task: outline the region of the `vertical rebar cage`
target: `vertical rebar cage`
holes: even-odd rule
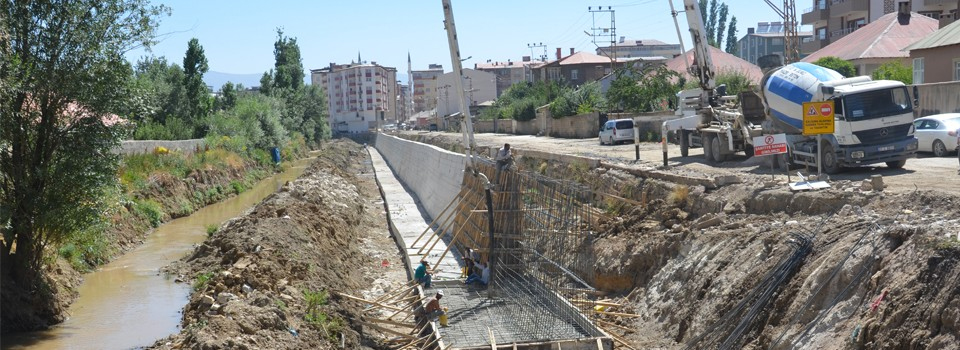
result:
[[[454,242],[462,250],[469,247],[479,250],[482,261],[491,262],[492,275],[488,291],[489,296],[509,305],[500,315],[504,324],[512,324],[515,331],[532,340],[570,339],[572,334],[579,334],[582,338],[603,336],[596,328],[586,324],[587,320],[576,307],[569,304],[561,295],[593,290],[595,256],[592,244],[597,234],[592,230],[600,212],[592,205],[593,193],[589,188],[573,182],[559,180],[529,172],[503,171],[494,180],[493,201],[494,222],[492,250],[489,237],[488,209],[485,203],[485,188],[479,177],[465,172],[460,199],[467,202],[458,213],[456,225],[464,228],[464,238]],[[494,167],[490,162],[480,161],[474,163],[475,169],[485,174],[496,174]]]

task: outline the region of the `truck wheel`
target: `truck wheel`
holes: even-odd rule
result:
[[[715,138],[715,135],[707,134],[703,134],[701,139],[703,144],[703,152],[706,163],[710,164],[714,163],[713,148],[712,140]]]
[[[934,141],[932,145],[932,149],[933,153],[936,157],[942,157],[946,155],[947,155],[947,150],[944,143],[940,140],[939,139]]]
[[[841,168],[835,151],[832,145],[828,142],[824,142],[822,145],[823,148],[821,157],[822,165],[822,170],[829,174],[835,174],[839,172]]]
[[[894,169],[901,169],[905,166],[906,162],[906,159],[903,160],[886,162],[886,164],[889,168]]]
[[[724,146],[720,137],[714,134],[710,141],[711,142],[712,156],[713,160],[717,163],[721,163],[726,160],[726,155],[724,152]]]
[[[687,157],[689,153],[689,132],[685,130],[680,130],[680,152],[682,157]]]

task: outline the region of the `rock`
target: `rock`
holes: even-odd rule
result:
[[[208,295],[203,295],[200,301],[202,305],[210,305],[214,304],[214,298]]]
[[[874,190],[873,189],[873,185],[870,180],[863,180],[860,187],[860,190],[865,192]]]
[[[217,295],[216,300],[218,303],[222,304],[226,304],[231,301],[239,299],[239,297],[232,293],[226,292],[222,292]]]
[[[247,294],[251,293],[253,290],[254,289],[250,286],[246,284],[245,283],[242,287],[242,291]]]
[[[701,217],[695,225],[695,229],[703,229],[721,224],[723,221],[723,217],[721,216],[709,213]]]
[[[791,220],[784,223],[788,226],[799,225],[799,222],[795,220]]]
[[[245,257],[241,257],[237,262],[233,264],[233,267],[237,269],[244,269],[248,267],[252,262],[251,258]]]
[[[882,175],[877,174],[875,175],[871,175],[871,176],[870,180],[874,191],[883,191],[884,187],[885,187],[883,181]]]
[[[218,304],[214,303],[216,304],[212,304],[210,308],[210,311],[219,311],[222,306],[220,305],[222,304]]]
[[[285,279],[280,279],[277,283],[276,288],[279,290],[283,289],[289,282]]]
[[[280,298],[285,300],[288,301],[292,301],[293,299],[293,297],[287,294],[281,293],[280,296]]]

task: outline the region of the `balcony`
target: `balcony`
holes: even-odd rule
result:
[[[801,19],[801,23],[804,25],[823,26],[830,16],[830,9],[825,2],[829,0],[822,0],[814,7],[809,9],[802,14]]]
[[[856,28],[844,28],[846,29],[837,30],[830,32],[830,35],[829,40],[835,41],[838,40],[843,37],[856,30]]]
[[[953,0],[925,0],[923,4],[927,6],[938,5],[955,5],[957,1]]]
[[[866,17],[869,6],[869,0],[831,0],[830,9],[830,17],[838,17],[843,16],[848,18],[865,17]]]
[[[831,43],[831,39],[827,38],[828,39],[819,40],[816,36],[809,38],[805,38],[801,43],[800,47],[801,53],[806,54],[810,54],[817,51]]]

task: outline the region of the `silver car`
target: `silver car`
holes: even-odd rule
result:
[[[606,144],[616,144],[622,142],[634,142],[634,121],[631,119],[617,119],[608,121],[604,124],[599,133],[599,140],[601,145]]]
[[[948,113],[944,114],[931,115],[914,120],[915,131],[915,136],[918,140],[918,151],[925,152],[932,152],[935,156],[940,157],[947,155],[957,149],[958,141],[957,130],[960,129],[960,113]]]

